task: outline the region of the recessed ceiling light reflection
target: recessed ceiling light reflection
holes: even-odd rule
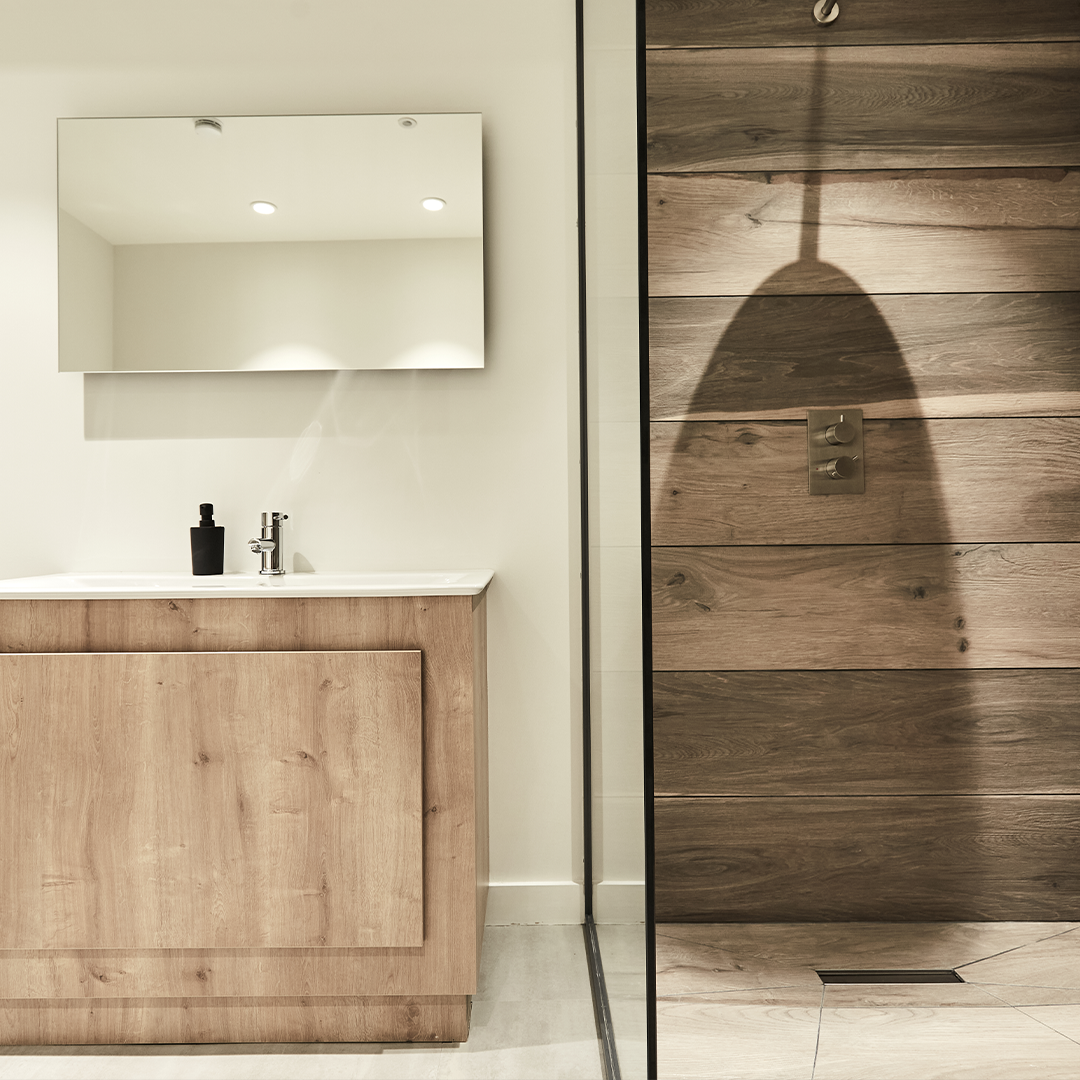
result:
[[[268,215],[275,213],[277,208],[275,204],[264,201],[255,201],[251,203],[251,207],[257,214]]]
[[[432,197],[430,198],[425,198],[422,202],[423,208],[429,211],[438,211],[443,209],[446,204],[444,199]]]

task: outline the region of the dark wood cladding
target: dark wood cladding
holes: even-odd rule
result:
[[[647,54],[649,321],[652,513],[656,900],[658,921],[1080,919],[1080,767],[1080,259],[1080,4],[1041,0],[1018,7],[966,0],[931,7],[874,0],[841,0],[841,17],[825,28],[812,21],[812,0],[643,0]],[[864,410],[866,494],[834,499],[807,495],[806,409],[849,407]]]
[[[1001,168],[848,172],[662,174],[649,177],[650,295],[681,296],[770,294],[1043,291],[1080,290],[1080,266],[1071,245],[1080,221],[1080,170]],[[816,239],[816,258],[799,258],[809,229]]]
[[[654,298],[649,302],[651,415],[655,419],[805,419],[806,408],[842,405],[863,408],[865,417],[1030,415],[1080,414],[1080,293],[969,293],[965,294],[837,295]]]
[[[1080,535],[1080,418],[877,420],[864,424],[866,492],[860,497],[810,498],[807,494],[807,439],[805,422],[715,422],[657,423],[652,425],[653,544],[658,545],[830,544],[948,543],[956,535],[968,542],[1072,541]]]
[[[646,47],[673,48],[846,45],[861,44],[1072,40],[1080,37],[1080,12],[1073,0],[1032,0],[1028,3],[1012,5],[980,0],[954,0],[933,6],[922,4],[899,4],[892,0],[857,0],[857,6],[849,0],[838,20],[825,28],[815,23],[804,0],[651,0],[644,0]]]
[[[1080,43],[872,47],[746,49],[733,65],[729,49],[652,51],[648,55],[648,168],[650,172],[754,170],[985,167],[1007,160],[1014,166],[1066,166],[1080,163]]]
[[[1080,544],[956,544],[952,545],[653,548],[653,660],[655,670],[854,668],[1080,667],[1076,598],[1080,593]]]
[[[790,796],[1080,793],[1080,765],[1075,754],[1061,752],[1080,743],[1080,670],[659,672],[654,675],[654,765],[656,795]]]
[[[697,798],[656,800],[656,919],[660,922],[899,920],[1076,920],[1080,916],[1080,799],[1075,796],[959,796],[800,798]]]

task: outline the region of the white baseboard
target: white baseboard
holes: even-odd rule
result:
[[[583,923],[584,897],[582,885],[572,881],[551,882],[490,882],[486,912],[486,924],[491,925],[542,924],[579,924]]]
[[[640,881],[601,881],[594,886],[594,921],[598,923],[640,923],[645,921],[645,884]]]

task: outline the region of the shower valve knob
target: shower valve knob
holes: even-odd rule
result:
[[[833,445],[844,445],[853,442],[856,437],[857,432],[855,427],[852,423],[845,421],[841,421],[831,425],[825,430],[825,438],[827,442]]]
[[[857,473],[857,467],[855,458],[847,456],[843,456],[830,460],[826,465],[826,471],[829,477],[836,479],[852,479]]]

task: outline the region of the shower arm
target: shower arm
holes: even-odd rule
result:
[[[813,10],[813,17],[818,24],[825,25],[833,22],[839,16],[839,5],[837,0],[817,0]]]

